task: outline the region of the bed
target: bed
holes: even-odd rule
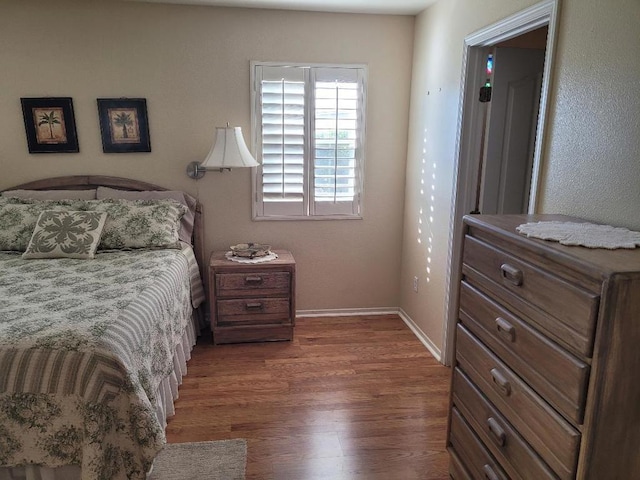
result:
[[[74,176],[40,180],[7,189],[0,197],[0,306],[0,479],[144,479],[152,468],[153,460],[165,441],[166,418],[174,414],[173,403],[199,330],[204,324],[202,309],[204,290],[201,282],[203,261],[201,206],[191,196],[144,182],[105,176]],[[73,234],[78,218],[96,228],[98,239],[90,246],[98,251],[91,255],[88,245],[74,243],[71,251],[67,241],[86,234]],[[35,231],[8,236],[8,225],[28,224],[29,214],[38,216]],[[51,233],[51,224],[67,235],[59,245],[44,249],[54,236],[37,237],[43,231]],[[31,237],[23,252],[24,238]]]

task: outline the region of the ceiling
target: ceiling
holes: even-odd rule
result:
[[[133,0],[155,3],[166,3],[179,4],[253,8],[278,9],[332,12],[367,13],[380,14],[415,15],[419,13],[438,0]]]

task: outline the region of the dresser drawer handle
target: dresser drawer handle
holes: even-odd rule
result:
[[[263,282],[263,278],[259,276],[249,276],[245,277],[245,283],[250,284],[258,284]]]
[[[486,480],[500,480],[500,479],[493,469],[489,464],[485,464],[483,467],[484,475]]]
[[[497,386],[501,389],[505,396],[509,396],[511,393],[511,387],[509,382],[505,376],[497,368],[493,368],[490,372],[494,382]]]
[[[508,321],[501,317],[497,317],[495,320],[495,324],[498,332],[500,334],[510,342],[514,342],[515,338],[515,328]]]
[[[248,310],[262,310],[263,308],[263,304],[260,302],[254,302],[252,303],[247,303],[245,304],[245,308]]]
[[[493,436],[497,444],[501,447],[505,445],[506,439],[506,433],[499,424],[493,417],[488,417],[487,423],[489,430]]]
[[[505,263],[501,265],[500,269],[503,280],[507,281],[516,286],[521,286],[523,283],[523,272],[517,268],[511,265]]]

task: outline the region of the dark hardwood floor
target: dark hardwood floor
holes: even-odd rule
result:
[[[450,370],[437,362],[397,315],[334,317],[297,319],[293,342],[225,345],[213,347],[209,336],[200,338],[193,352],[176,405],[176,415],[168,421],[167,438],[169,443],[239,438],[246,438],[248,446],[247,480],[314,480],[377,480],[446,479],[448,459],[445,444]]]

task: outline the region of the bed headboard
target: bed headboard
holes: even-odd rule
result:
[[[6,190],[26,189],[27,190],[87,190],[96,188],[100,186],[132,191],[160,190],[161,191],[169,189],[145,182],[132,179],[118,177],[94,175],[78,175],[76,176],[66,176],[49,178],[38,180],[7,188]],[[201,276],[205,282],[205,268],[202,205],[198,200],[196,207],[194,222],[193,245],[195,255],[199,265]]]

